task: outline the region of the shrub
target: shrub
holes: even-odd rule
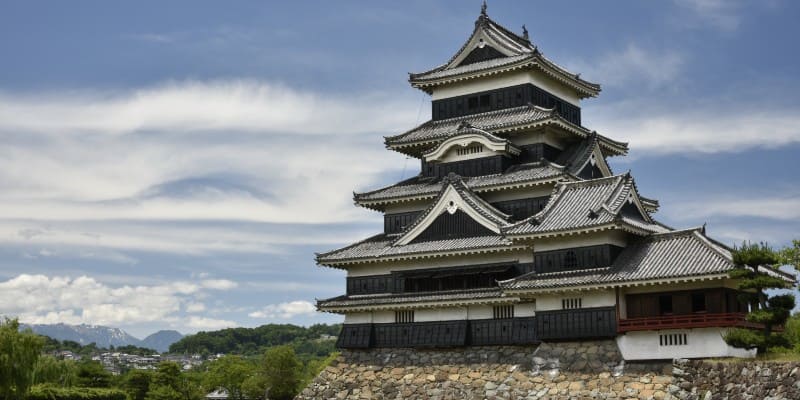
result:
[[[27,397],[28,400],[129,400],[126,392],[117,389],[99,388],[88,388],[82,387],[64,388],[45,385],[38,385],[32,387]]]

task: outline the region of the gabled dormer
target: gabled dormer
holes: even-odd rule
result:
[[[451,136],[429,151],[423,154],[423,159],[427,162],[451,162],[479,158],[495,156],[500,156],[511,158],[520,154],[520,149],[507,140],[496,136],[486,131],[475,128],[468,122],[464,121],[458,126],[456,134]]]
[[[451,173],[445,180],[442,190],[430,206],[420,214],[417,218],[394,242],[394,246],[401,246],[416,242],[468,237],[482,237],[499,235],[502,228],[510,226],[510,216],[501,212],[471,191],[459,176]]]
[[[561,153],[555,164],[563,165],[567,172],[579,178],[586,179],[593,179],[607,177],[613,175],[611,168],[608,164],[600,144],[598,135],[593,131],[590,136],[575,144]]]
[[[489,18],[484,4],[471,35],[461,47],[446,63],[425,72],[410,74],[409,81],[411,85],[432,95],[433,104],[432,115],[434,120],[444,119],[525,105],[529,103],[548,108],[555,107],[564,118],[580,126],[580,99],[598,96],[601,86],[584,80],[547,59],[531,41],[524,26],[520,35],[502,26]]]
[[[557,183],[548,203],[543,210],[531,217],[502,230],[505,236],[514,239],[531,239],[583,234],[612,230],[617,230],[642,235],[668,231],[668,228],[652,219],[639,195],[634,181],[630,173],[598,179],[571,182]]]

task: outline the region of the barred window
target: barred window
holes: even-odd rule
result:
[[[505,319],[514,317],[514,305],[504,305],[502,306],[493,306],[493,319]]]
[[[474,154],[483,152],[484,148],[482,145],[476,145],[467,147],[463,148],[460,148],[456,149],[456,153],[461,156],[464,155]]]
[[[659,346],[681,346],[688,345],[687,338],[687,333],[676,333],[674,334],[663,334],[659,335]]]
[[[564,298],[566,299],[562,299],[562,309],[577,309],[582,308],[582,298]]]
[[[395,322],[398,323],[410,323],[414,322],[414,312],[413,310],[410,310],[406,311],[395,311]]]

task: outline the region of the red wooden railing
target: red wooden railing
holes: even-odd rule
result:
[[[745,320],[745,313],[703,313],[699,314],[649,317],[643,317],[623,319],[618,321],[618,332],[665,329],[675,329],[692,328],[715,327],[733,327],[762,328],[761,324],[749,322]]]

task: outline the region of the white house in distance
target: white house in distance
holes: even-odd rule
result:
[[[676,230],[654,220],[659,203],[640,194],[631,173],[614,173],[605,159],[626,154],[629,146],[586,128],[581,119],[581,100],[599,95],[601,88],[549,60],[532,42],[525,27],[520,35],[489,19],[484,4],[471,36],[449,61],[431,70],[410,75],[410,84],[432,96],[432,119],[402,134],[385,138],[386,148],[421,160],[420,175],[390,186],[355,195],[355,204],[384,213],[384,231],[350,246],[317,255],[317,264],[347,271],[346,295],[318,301],[318,309],[346,316],[338,344],[341,348],[399,347],[441,347],[536,344],[544,341],[616,339],[625,360],[739,356],[752,356],[754,352],[731,348],[720,336],[729,327],[756,327],[743,319],[749,305],[738,301],[736,283],[727,276],[732,267],[730,248],[706,236],[704,228]]]

